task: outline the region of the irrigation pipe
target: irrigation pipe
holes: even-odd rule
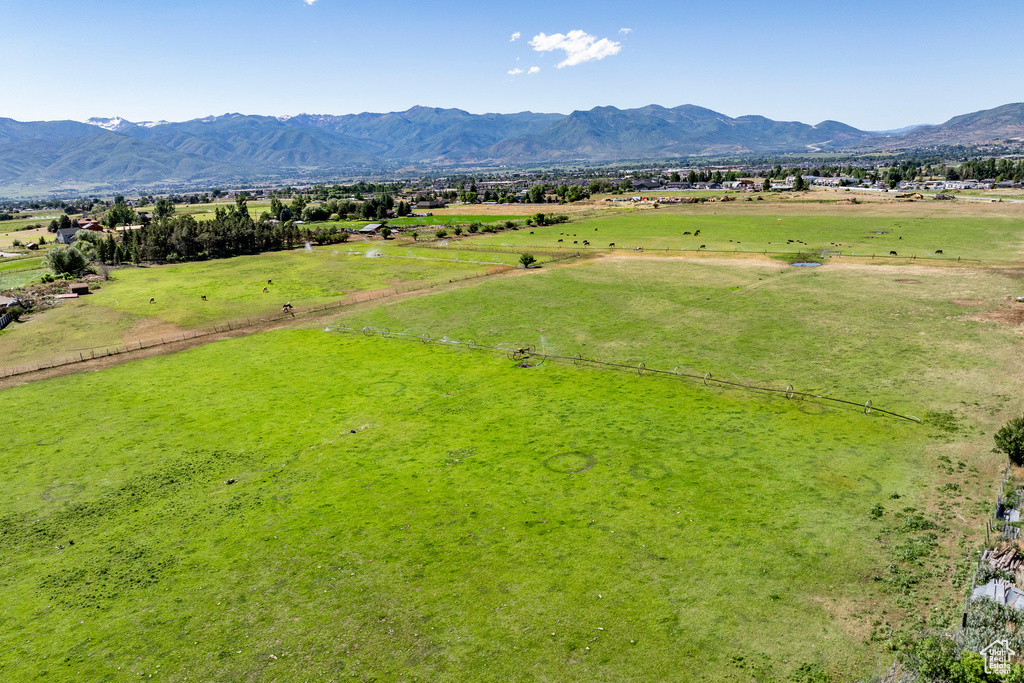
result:
[[[358,329],[336,325],[327,327],[326,331],[350,333],[361,333],[367,336],[380,336],[386,338],[415,340],[424,343],[436,343],[502,352],[511,360],[539,359],[543,362],[548,360],[572,362],[578,367],[589,366],[614,368],[636,373],[640,376],[653,375],[696,380],[707,386],[715,385],[757,391],[784,396],[788,400],[799,398],[820,400],[855,407],[863,411],[865,415],[876,413],[920,424],[922,420],[915,416],[902,414],[876,407],[869,399],[864,403],[817,394],[797,391],[790,385],[783,389],[757,386],[744,383],[716,378],[709,372],[699,375],[676,371],[678,367],[671,371],[651,368],[642,362],[637,365],[630,365],[584,358],[578,353],[573,356],[566,356],[538,353],[533,345],[519,347],[513,346],[483,345],[472,340],[464,342],[445,337],[441,339],[433,338],[425,334],[419,335],[392,332],[387,329],[375,330],[369,327]]]

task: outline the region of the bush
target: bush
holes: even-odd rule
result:
[[[517,226],[516,225],[513,221],[509,220],[504,222],[504,227],[507,229],[513,229]]]
[[[23,310],[20,306],[17,305],[7,308],[7,313],[10,314],[15,321],[19,320],[23,312]]]
[[[15,247],[19,247],[23,246],[22,242],[18,239],[14,239],[12,242],[12,246]]]
[[[536,262],[536,258],[531,254],[525,253],[520,256],[519,263],[525,268],[529,268],[533,266]]]
[[[438,230],[435,234],[435,236],[439,239],[443,239],[443,238],[447,237],[448,233],[446,229],[445,231],[443,228]]]
[[[456,226],[453,230],[454,235],[456,236],[460,236],[463,232],[463,228],[460,226]]]
[[[85,271],[88,266],[88,262],[85,256],[75,247],[68,247],[60,249],[53,249],[47,252],[44,258],[44,262],[47,267],[57,275],[77,275]]]
[[[471,222],[468,227],[468,232],[472,234],[476,233],[480,230],[481,224],[478,222]]]
[[[996,451],[1006,454],[1012,463],[1019,466],[1024,464],[1024,416],[1009,420],[994,436]]]

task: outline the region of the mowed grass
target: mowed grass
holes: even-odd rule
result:
[[[891,251],[904,258],[981,259],[1007,262],[1019,259],[1024,250],[1024,218],[1002,213],[988,217],[973,215],[922,216],[873,214],[858,215],[875,209],[855,205],[831,207],[830,213],[798,214],[799,207],[788,207],[785,213],[751,213],[744,207],[722,205],[716,214],[706,207],[681,207],[631,212],[609,217],[471,238],[474,243],[573,249],[584,248],[583,240],[588,240],[592,249],[606,248],[613,242],[618,249],[661,249],[695,251],[704,246],[706,250],[742,253],[812,253],[824,250],[840,251],[845,255],[888,257]]]
[[[3,392],[5,407],[12,415],[30,415],[0,443],[1,556],[0,667],[11,680],[159,678],[167,680],[326,680],[352,676],[382,680],[726,680],[750,674],[741,661],[768,662],[781,677],[802,665],[841,674],[871,670],[892,657],[871,643],[853,608],[869,609],[880,598],[869,576],[885,560],[867,511],[895,490],[915,501],[927,439],[919,425],[810,406],[678,382],[550,364],[523,370],[500,355],[313,330],[263,334]],[[72,427],[54,429],[68,405],[89,406]]]
[[[344,300],[357,292],[424,286],[487,272],[518,260],[518,255],[381,246],[377,243],[362,242],[305,250],[277,252],[212,261],[140,268],[125,268],[113,271],[113,280],[98,283],[100,288],[90,295],[67,301],[0,333],[0,365],[13,366],[55,357],[67,352],[153,338],[223,322],[279,313],[285,301],[299,308]],[[383,254],[372,259],[368,253]]]

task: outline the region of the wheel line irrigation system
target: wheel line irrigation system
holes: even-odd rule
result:
[[[700,381],[706,386],[714,385],[780,395],[788,399],[810,399],[855,407],[867,415],[874,413],[919,424],[923,421],[914,415],[906,415],[875,407],[870,400],[860,402],[805,392],[796,391],[791,384],[783,389],[759,386],[715,378],[709,371],[702,375],[682,372],[648,368],[644,362],[633,365],[583,358],[581,354],[566,356],[538,353],[533,345],[520,346],[508,345],[490,345],[478,344],[475,340],[463,341],[454,340],[447,337],[433,338],[426,334],[418,335],[393,332],[386,328],[375,330],[369,327],[359,329],[338,325],[330,325],[324,331],[344,333],[361,333],[367,336],[379,336],[383,338],[443,344],[504,353],[509,359],[522,361],[532,359],[572,362],[578,367],[588,366],[610,368],[635,372],[640,376],[651,375]]]

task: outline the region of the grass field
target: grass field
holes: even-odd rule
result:
[[[1024,214],[967,215],[916,217],[912,215],[881,215],[869,207],[849,206],[828,215],[794,213],[800,209],[792,206],[784,213],[751,213],[747,208],[722,205],[713,209],[684,206],[656,211],[636,211],[579,223],[541,227],[497,235],[484,235],[472,239],[480,244],[580,248],[587,239],[593,249],[607,248],[613,242],[617,248],[662,249],[696,251],[703,245],[707,250],[743,253],[784,252],[819,252],[824,249],[860,256],[887,256],[894,250],[900,257],[938,258],[937,250],[943,250],[942,259],[955,261],[957,257],[1005,261],[1019,259],[1024,250]],[[856,215],[862,207],[875,214]]]
[[[938,240],[991,263],[966,265],[837,259],[810,270],[758,255],[611,254],[361,307],[337,316],[341,324],[513,346],[534,344],[539,352],[619,362],[848,399],[923,418],[923,425],[839,405],[551,361],[524,368],[501,353],[315,329],[276,331],[212,343],[195,349],[2,390],[5,408],[18,424],[0,443],[0,666],[13,680],[159,678],[170,680],[694,680],[855,680],[893,662],[892,644],[921,628],[946,629],[957,625],[974,545],[989,513],[1003,459],[991,452],[993,430],[1020,411],[1020,335],[1024,325],[1024,269],[1008,263],[1019,251],[1024,223],[1004,209],[987,219],[975,209],[895,205],[779,209],[758,217],[752,208],[621,212],[612,217],[471,239],[469,245],[546,243],[559,232],[609,234],[626,246],[678,245],[696,225],[709,247],[729,240],[841,241],[884,231],[912,246]],[[0,354],[31,354],[96,313],[117,337],[136,324],[181,328],[260,307],[267,274],[297,306],[357,289],[437,279],[490,266],[421,257],[514,263],[518,256],[390,244],[378,258],[366,258],[381,242],[359,242],[314,250],[120,272],[97,293],[0,334]],[[117,292],[117,317],[102,312]]]
[[[90,404],[88,427],[56,435],[42,424],[20,429],[7,441],[2,489],[4,544],[14,555],[4,564],[3,665],[17,679],[63,674],[82,679],[158,673],[173,680],[267,677],[305,681],[310,676],[424,677],[432,680],[719,679],[738,673],[733,656],[762,655],[782,672],[804,663],[829,671],[875,664],[849,606],[866,607],[863,580],[882,559],[866,512],[891,491],[912,492],[924,454],[921,429],[841,411],[812,416],[788,404],[683,385],[557,366],[522,371],[500,356],[296,331],[235,341],[59,382],[62,403]],[[44,382],[4,393],[11,413],[40,412],[57,386]]]
[[[158,337],[163,334],[279,312],[286,300],[299,308],[343,300],[354,292],[438,283],[515,264],[519,255],[390,246],[379,243],[357,242],[314,249],[275,252],[215,261],[115,270],[111,281],[95,283],[99,288],[93,294],[70,301],[0,332],[0,366],[9,367],[56,357],[62,353]],[[34,271],[9,276],[26,279],[39,273]],[[266,293],[267,280],[273,280]]]

